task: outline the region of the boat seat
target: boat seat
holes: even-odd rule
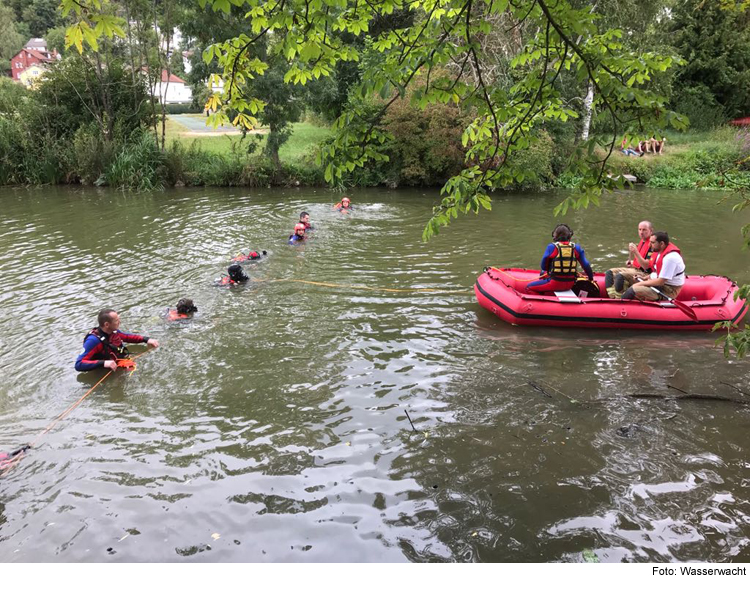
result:
[[[567,303],[581,303],[582,301],[571,289],[563,291],[554,291],[555,294],[558,298],[560,302]]]

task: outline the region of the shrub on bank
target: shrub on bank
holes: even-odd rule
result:
[[[164,186],[167,176],[167,171],[164,154],[159,148],[153,135],[146,131],[140,131],[132,134],[129,141],[119,146],[111,163],[104,174],[101,184],[124,190],[141,191],[161,190]]]
[[[461,137],[469,119],[454,105],[438,104],[429,105],[424,109],[419,109],[412,105],[408,99],[399,99],[390,107],[383,120],[383,128],[393,137],[384,148],[389,157],[389,164],[386,168],[386,176],[390,185],[427,186],[436,186],[444,184],[450,177],[460,172],[464,165],[465,149],[462,144]]]

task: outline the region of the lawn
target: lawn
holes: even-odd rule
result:
[[[679,160],[689,152],[700,149],[704,150],[721,149],[733,144],[737,141],[737,137],[741,130],[730,126],[726,126],[710,131],[697,131],[677,132],[673,131],[666,134],[667,141],[662,155],[647,154],[643,157],[648,159],[655,158],[662,158],[666,161]],[[620,151],[618,142],[613,157],[615,161],[628,161],[631,157],[625,156]]]
[[[209,134],[202,136],[191,134],[191,130],[172,119],[168,119],[166,126],[167,144],[176,141],[187,147],[194,143],[204,150],[219,153],[229,153],[234,145],[239,149],[244,149],[253,140],[257,141],[259,145],[254,153],[258,153],[262,150],[268,128],[259,129],[257,134],[248,134],[244,140],[240,134]],[[330,135],[329,129],[305,122],[300,122],[292,125],[293,131],[290,137],[280,150],[280,157],[282,161],[290,162],[299,160],[308,154],[312,154],[316,145]],[[198,119],[204,119],[202,115],[194,115]]]

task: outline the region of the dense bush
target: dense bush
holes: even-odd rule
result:
[[[692,129],[700,131],[711,130],[726,123],[727,119],[724,107],[718,103],[713,93],[704,84],[699,84],[693,87],[680,89],[673,99],[675,111],[688,116]]]
[[[102,183],[120,189],[138,191],[147,191],[163,189],[167,175],[165,157],[157,145],[156,140],[150,132],[140,130],[133,133],[130,138],[119,146],[113,158],[102,179]]]
[[[521,189],[538,189],[550,186],[554,183],[555,176],[552,167],[554,148],[552,137],[545,131],[541,131],[536,141],[527,148],[513,153],[511,158],[515,164],[528,172],[522,179],[517,179],[513,187]]]
[[[428,106],[422,110],[414,106],[406,99],[399,99],[390,107],[383,120],[383,128],[394,138],[386,144],[386,152],[389,156],[390,163],[387,167],[387,182],[392,185],[427,186],[439,186],[461,170],[464,164],[465,150],[461,142],[461,136],[469,120],[455,106],[441,104]]]

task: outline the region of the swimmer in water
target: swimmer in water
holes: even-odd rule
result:
[[[228,267],[227,271],[228,275],[223,276],[217,281],[217,285],[224,286],[228,286],[245,283],[250,279],[239,264],[233,264]]]
[[[288,243],[292,245],[298,244],[304,242],[306,238],[305,234],[306,230],[305,224],[301,222],[295,225],[294,232],[289,238]]]
[[[175,309],[168,309],[167,314],[167,320],[172,321],[176,320],[192,318],[193,314],[199,310],[194,304],[192,299],[187,298],[183,298],[178,301]]]
[[[257,251],[252,251],[247,254],[241,253],[235,257],[231,259],[231,263],[239,263],[258,260],[263,256],[267,256],[267,250],[263,250],[259,252]]]
[[[351,202],[350,197],[346,196],[342,198],[341,202],[336,204],[334,207],[338,210],[343,213],[352,211]]]
[[[84,338],[83,350],[75,362],[75,370],[80,371],[89,371],[103,367],[115,372],[118,367],[125,367],[120,362],[128,359],[130,354],[124,343],[144,343],[155,348],[159,346],[158,341],[149,337],[121,332],[119,331],[120,321],[119,313],[112,309],[102,309],[98,315],[98,326],[90,330]]]

